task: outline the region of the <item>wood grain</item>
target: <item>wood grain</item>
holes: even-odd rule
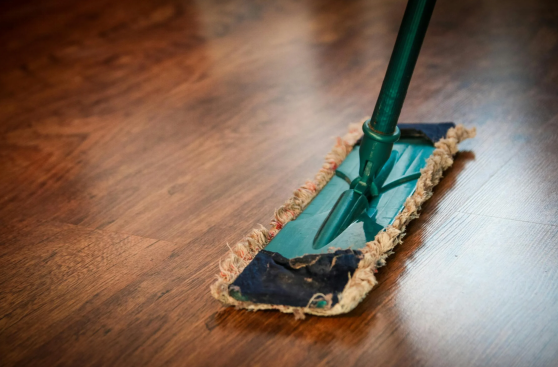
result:
[[[164,0],[75,2],[68,0],[1,1],[0,6],[0,351],[0,366],[172,365],[185,366],[291,365],[300,366],[554,366],[558,364],[558,221],[557,157],[558,111],[558,3],[551,1],[492,0],[439,1],[433,16],[402,115],[402,121],[454,121],[478,128],[478,138],[463,143],[455,163],[424,207],[422,216],[410,225],[405,241],[378,274],[379,284],[354,312],[335,318],[310,317],[303,321],[275,312],[250,312],[221,307],[208,293],[227,243],[234,243],[258,223],[267,224],[275,208],[320,167],[323,157],[348,124],[371,114],[405,6],[405,1],[191,1]]]

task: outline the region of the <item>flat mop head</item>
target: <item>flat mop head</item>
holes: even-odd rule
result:
[[[299,188],[275,214],[269,230],[264,228],[255,229],[232,248],[227,257],[220,262],[220,271],[217,282],[211,286],[212,295],[225,304],[253,310],[276,309],[303,317],[304,313],[325,316],[350,312],[376,284],[375,273],[402,238],[406,227],[411,220],[418,217],[420,207],[432,194],[432,189],[441,179],[443,171],[452,165],[458,143],[476,134],[474,129],[468,130],[460,125],[455,127],[453,123],[434,124],[398,124],[402,136],[394,145],[388,160],[377,176],[376,182],[379,192],[360,215],[356,218],[339,234],[325,245],[315,241],[318,233],[334,207],[359,173],[360,125],[351,125],[345,138],[339,138],[333,149],[326,157],[326,162],[315,178]]]

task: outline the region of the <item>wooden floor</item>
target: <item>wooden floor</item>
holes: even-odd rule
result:
[[[5,0],[0,5],[0,366],[127,366],[558,366],[558,1],[490,0],[438,1],[402,114],[402,121],[453,121],[478,128],[478,137],[461,145],[462,151],[398,249],[378,275],[379,284],[351,314],[333,318],[310,317],[302,322],[280,312],[252,312],[223,308],[208,292],[228,243],[233,243],[259,223],[267,224],[274,211],[304,180],[313,176],[338,135],[344,134],[347,125],[371,114],[405,6],[405,0],[350,1],[231,1],[125,0],[119,1]]]

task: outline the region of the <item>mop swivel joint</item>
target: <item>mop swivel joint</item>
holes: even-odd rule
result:
[[[389,158],[394,144],[400,138],[401,132],[397,126],[392,134],[384,134],[371,128],[369,119],[363,125],[363,130],[364,134],[359,153],[360,161],[359,175],[352,183],[350,187],[358,193],[365,196],[369,200],[378,195],[380,188],[375,184],[374,180]]]

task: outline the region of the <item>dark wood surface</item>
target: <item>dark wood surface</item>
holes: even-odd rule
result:
[[[558,356],[558,1],[490,0],[438,1],[402,114],[402,121],[454,121],[478,128],[478,137],[461,145],[462,151],[420,216],[409,228],[405,241],[378,274],[379,284],[352,313],[334,318],[309,317],[302,322],[280,312],[250,312],[222,307],[208,292],[226,248],[259,223],[267,224],[275,209],[306,179],[314,175],[337,135],[345,133],[346,125],[371,114],[405,5],[405,1],[222,1],[126,0],[121,1],[6,0],[0,6],[0,365],[247,366],[557,366]]]

